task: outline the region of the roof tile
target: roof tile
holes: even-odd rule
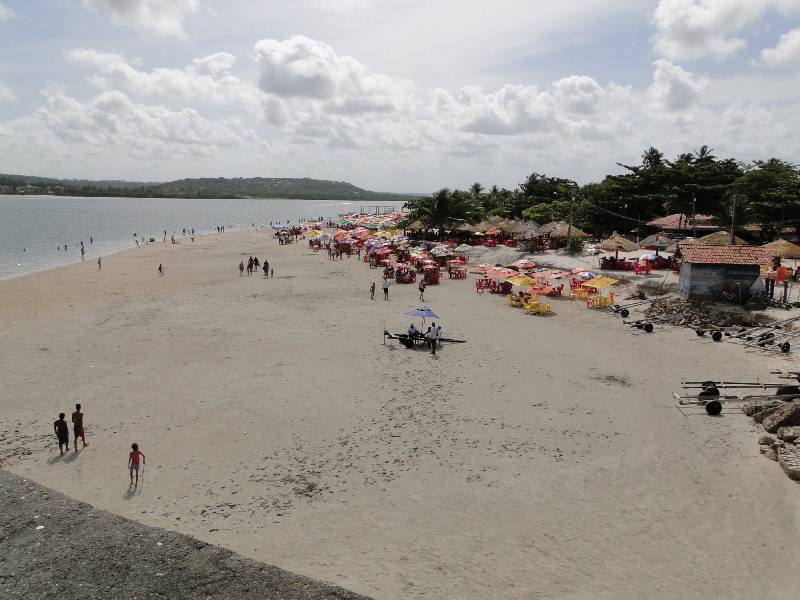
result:
[[[727,246],[696,244],[684,244],[679,247],[684,261],[693,264],[724,264],[757,265],[768,264],[772,261],[769,253],[761,247],[739,245]]]

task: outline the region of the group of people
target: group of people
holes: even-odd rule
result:
[[[82,442],[82,448],[86,448],[90,444],[86,441],[84,423],[84,414],[82,410],[81,404],[76,404],[75,410],[71,416],[73,428],[74,451],[78,453],[78,439],[80,438]],[[146,461],[145,455],[140,451],[137,443],[133,443],[128,458],[128,464],[131,486],[138,487],[140,465],[144,465]],[[69,451],[69,426],[65,419],[65,413],[59,413],[58,418],[54,423],[54,430],[59,446],[59,451],[62,456]]]
[[[258,270],[261,263],[257,257],[250,256],[245,266],[244,261],[240,261],[239,267],[240,277],[244,276],[245,270],[248,276],[252,275],[252,273]],[[265,260],[263,264],[263,268],[264,278],[274,278],[274,268],[271,268],[269,261]]]
[[[427,345],[431,350],[431,354],[435,355],[438,343],[441,338],[442,327],[434,322],[433,321],[424,334],[412,323],[409,327],[407,332],[409,337],[414,338],[418,338],[424,336]]]

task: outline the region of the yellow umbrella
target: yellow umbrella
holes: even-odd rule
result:
[[[529,286],[535,284],[536,282],[535,280],[525,275],[520,274],[506,278],[508,279],[505,280],[515,286]]]
[[[610,277],[600,276],[587,280],[584,284],[585,286],[600,289],[614,285],[619,281]]]

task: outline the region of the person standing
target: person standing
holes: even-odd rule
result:
[[[388,278],[384,277],[382,286],[384,295],[384,300],[389,300],[389,287],[391,284],[390,280]]]
[[[424,294],[426,287],[426,285],[424,277],[422,278],[421,278],[418,286],[419,292],[419,299],[420,301],[424,301]]]
[[[373,281],[370,287],[370,294],[371,300],[375,300],[375,293],[376,285]]]
[[[81,258],[83,260],[85,260],[85,249],[83,245],[80,246]]]
[[[90,236],[90,245],[94,244],[93,243],[93,236]]]
[[[269,263],[265,261],[263,265],[263,270],[264,278],[268,278],[269,276]]]
[[[54,431],[57,437],[59,445],[60,454],[63,455],[65,451],[69,450],[68,426],[65,420],[65,413],[59,413],[59,417],[54,423]]]
[[[132,450],[129,454],[128,466],[129,470],[131,486],[138,487],[139,472],[140,466],[146,464],[146,458],[144,454],[140,452],[137,442],[131,445]],[[135,484],[134,481],[134,472],[135,474]]]
[[[274,278],[274,268],[271,268],[270,271],[270,278]]]
[[[85,439],[84,420],[84,413],[81,412],[81,404],[76,404],[76,410],[72,414],[71,418],[73,425],[74,447],[76,453],[78,450],[77,446],[78,444],[78,439],[80,436],[84,449],[88,444]]]
[[[240,277],[243,277],[245,268],[243,261],[240,261],[239,268],[240,273]]]
[[[427,330],[426,336],[428,339],[429,346],[431,347],[431,354],[434,355],[436,354],[436,345],[437,347],[439,329],[433,321],[431,327]]]
[[[98,257],[98,262],[97,260],[98,267],[98,271],[100,271],[102,267],[102,258],[100,257]]]

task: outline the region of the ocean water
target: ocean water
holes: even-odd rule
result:
[[[322,200],[214,199],[87,198],[77,197],[0,195],[0,280],[81,261],[79,241],[84,241],[87,260],[135,246],[134,233],[162,241],[166,229],[168,239],[173,233],[180,238],[183,228],[194,227],[197,233],[208,233],[223,224],[230,231],[273,222],[296,222],[300,219],[331,218],[339,214],[361,210],[360,203]]]

